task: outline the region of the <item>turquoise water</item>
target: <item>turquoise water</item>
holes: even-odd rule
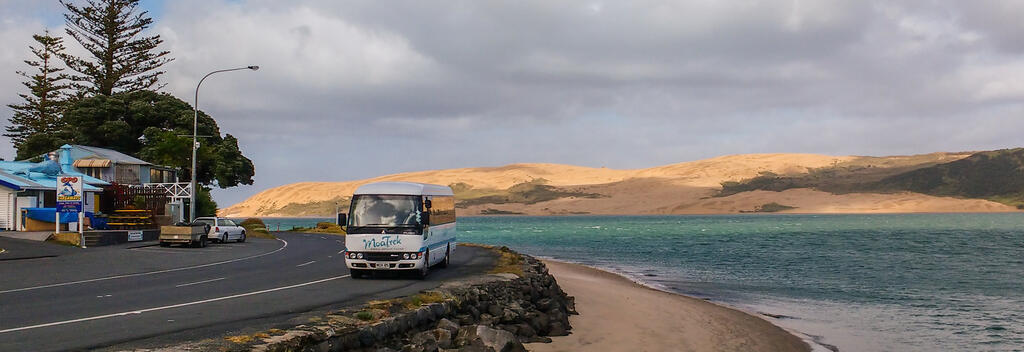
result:
[[[497,217],[459,219],[460,241],[505,245],[530,254],[586,264],[621,272],[655,287],[719,301],[750,311],[786,316],[771,321],[812,336],[816,341],[850,351],[1021,350],[1024,346],[1024,214],[929,214],[925,215],[805,215]]]
[[[708,216],[577,216],[555,217],[480,217],[459,219],[459,241],[503,245],[534,255],[581,263],[616,271],[657,288],[710,299],[753,312],[781,316],[770,321],[809,336],[822,345],[832,345],[843,351],[1019,351],[1024,349],[1024,214],[795,215],[748,215]],[[307,226],[326,219],[282,219],[282,223],[301,222],[298,226]]]

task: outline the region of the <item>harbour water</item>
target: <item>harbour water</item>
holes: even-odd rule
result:
[[[705,298],[752,312],[774,316],[772,322],[810,336],[822,345],[845,351],[1020,351],[1024,346],[1024,214],[788,215],[749,215],[701,216],[634,216],[476,217],[459,219],[459,241],[504,245],[532,255],[585,264],[618,272],[655,288]]]

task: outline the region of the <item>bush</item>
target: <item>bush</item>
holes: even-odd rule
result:
[[[361,311],[357,313],[356,312],[355,316],[357,319],[365,321],[369,321],[373,319],[373,315],[371,312],[367,311]]]
[[[248,227],[259,227],[266,228],[266,226],[262,219],[256,218],[248,218],[241,222],[239,226]],[[258,225],[259,226],[254,226],[254,225]]]
[[[271,234],[266,227],[265,223],[261,219],[257,218],[248,218],[238,224],[245,228],[247,232],[253,237],[273,239],[277,238]]]

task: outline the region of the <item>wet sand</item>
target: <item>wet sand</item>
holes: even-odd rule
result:
[[[653,351],[810,351],[810,347],[801,339],[759,317],[699,299],[650,289],[618,275],[581,265],[545,260],[550,272],[565,291],[576,299],[576,308],[580,315],[570,317],[572,335],[553,338],[552,344],[536,343],[526,345],[530,351],[626,351],[630,352]]]

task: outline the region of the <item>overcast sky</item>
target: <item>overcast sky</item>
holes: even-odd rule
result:
[[[1019,147],[1024,126],[1024,2],[1016,1],[588,1],[274,1],[177,0],[142,2],[157,21],[151,32],[161,34],[175,61],[165,66],[164,90],[191,103],[197,81],[210,70],[257,64],[262,69],[219,74],[204,82],[199,107],[216,118],[223,132],[233,134],[256,167],[255,185],[214,192],[222,208],[267,188],[300,181],[343,181],[416,170],[499,165],[521,162],[548,162],[612,168],[641,168],[737,153],[801,152],[840,155],[887,155]],[[32,33],[63,32],[62,10],[56,0],[0,0],[0,104],[14,103],[23,88],[14,71],[24,69]],[[6,138],[0,142],[0,156],[9,160],[15,155]],[[79,51],[78,44],[68,40],[67,47]]]

